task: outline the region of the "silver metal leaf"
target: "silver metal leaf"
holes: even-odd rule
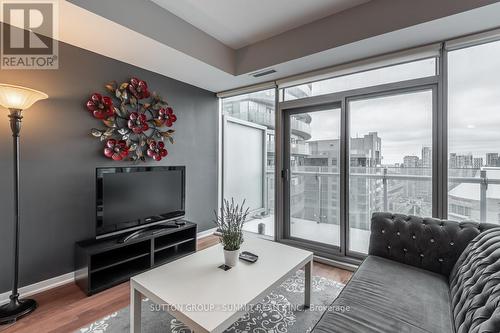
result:
[[[102,131],[94,128],[92,129],[91,130],[91,134],[95,137],[102,137],[100,136],[104,133]]]
[[[111,136],[114,132],[114,128],[110,128],[106,130],[103,134],[103,135],[107,137]]]
[[[120,110],[119,115],[122,117],[126,118],[128,115],[127,111],[123,104],[122,104],[119,109]]]

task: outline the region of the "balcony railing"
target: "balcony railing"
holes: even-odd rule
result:
[[[390,204],[404,204],[400,202],[394,202],[398,196],[398,186],[406,186],[419,193],[408,193],[406,198],[409,203],[418,204],[423,202],[432,205],[432,177],[430,168],[367,168],[353,167],[349,176],[351,182],[360,179],[378,181],[365,189],[365,193],[354,193],[358,195],[366,194],[367,200],[374,200],[380,204],[379,208],[388,211],[392,208]],[[467,220],[474,219],[472,215],[480,215],[474,218],[480,222],[487,222],[500,223],[500,198],[488,197],[488,186],[500,185],[500,169],[492,171],[488,174],[489,170],[467,169],[461,169],[458,171],[465,171],[471,176],[456,176],[450,170],[449,185],[449,203],[454,202],[460,205],[468,205],[463,210],[475,211],[480,214],[461,214],[450,211],[450,215],[457,219]],[[331,200],[334,191],[338,191],[339,187],[334,190],[330,187],[325,188],[325,184],[322,185],[321,178],[340,179],[340,173],[333,168],[323,167],[300,167],[291,169],[292,177],[299,176],[304,177],[301,182],[302,186],[307,189],[303,184],[306,177],[317,179],[317,184],[311,182],[310,186],[317,186],[317,193],[328,191],[327,199]],[[462,189],[463,193],[456,190],[461,184],[476,184],[479,188],[477,198],[469,193],[467,188]],[[314,208],[320,212],[330,207],[324,207],[324,202],[318,195],[318,201]],[[325,216],[318,216],[320,221],[329,219]],[[274,170],[268,170],[268,177],[274,174]],[[267,192],[270,197],[274,197],[273,190]],[[420,184],[420,188],[415,189],[411,186]],[[302,195],[294,190],[291,195]],[[351,187],[351,194],[357,189]],[[366,212],[369,217],[372,212]],[[424,198],[418,196],[429,196]],[[370,206],[368,202],[366,209]]]
[[[310,155],[310,151],[309,146],[307,143],[303,142],[300,142],[296,143],[290,144],[290,149],[291,147],[290,153],[293,155]],[[267,152],[270,153],[275,153],[275,142],[273,141],[268,141],[267,144]]]

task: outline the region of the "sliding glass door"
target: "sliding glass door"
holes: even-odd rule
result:
[[[340,214],[340,184],[341,110],[338,105],[330,105],[320,108],[307,108],[291,112],[287,112],[284,120],[285,136],[285,184],[287,215],[286,232],[291,239],[339,249],[341,245],[342,228]]]
[[[321,106],[305,106],[283,111],[284,145],[284,224],[285,238],[314,250],[342,256],[361,257],[368,253],[371,217],[374,212],[389,212],[421,216],[433,216],[435,191],[432,180],[435,175],[433,171],[434,149],[433,128],[437,116],[436,89],[435,85],[425,85],[418,87],[392,90],[345,97],[338,101],[329,101]]]

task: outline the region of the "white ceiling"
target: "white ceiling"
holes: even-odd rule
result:
[[[237,49],[271,37],[300,26],[370,1],[371,0],[181,0],[152,0],[157,4],[233,49]]]

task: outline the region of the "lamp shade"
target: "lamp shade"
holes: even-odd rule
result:
[[[24,110],[32,106],[36,102],[40,100],[47,99],[48,95],[42,92],[32,89],[14,85],[4,84],[0,84],[0,105],[8,109],[17,109]]]

